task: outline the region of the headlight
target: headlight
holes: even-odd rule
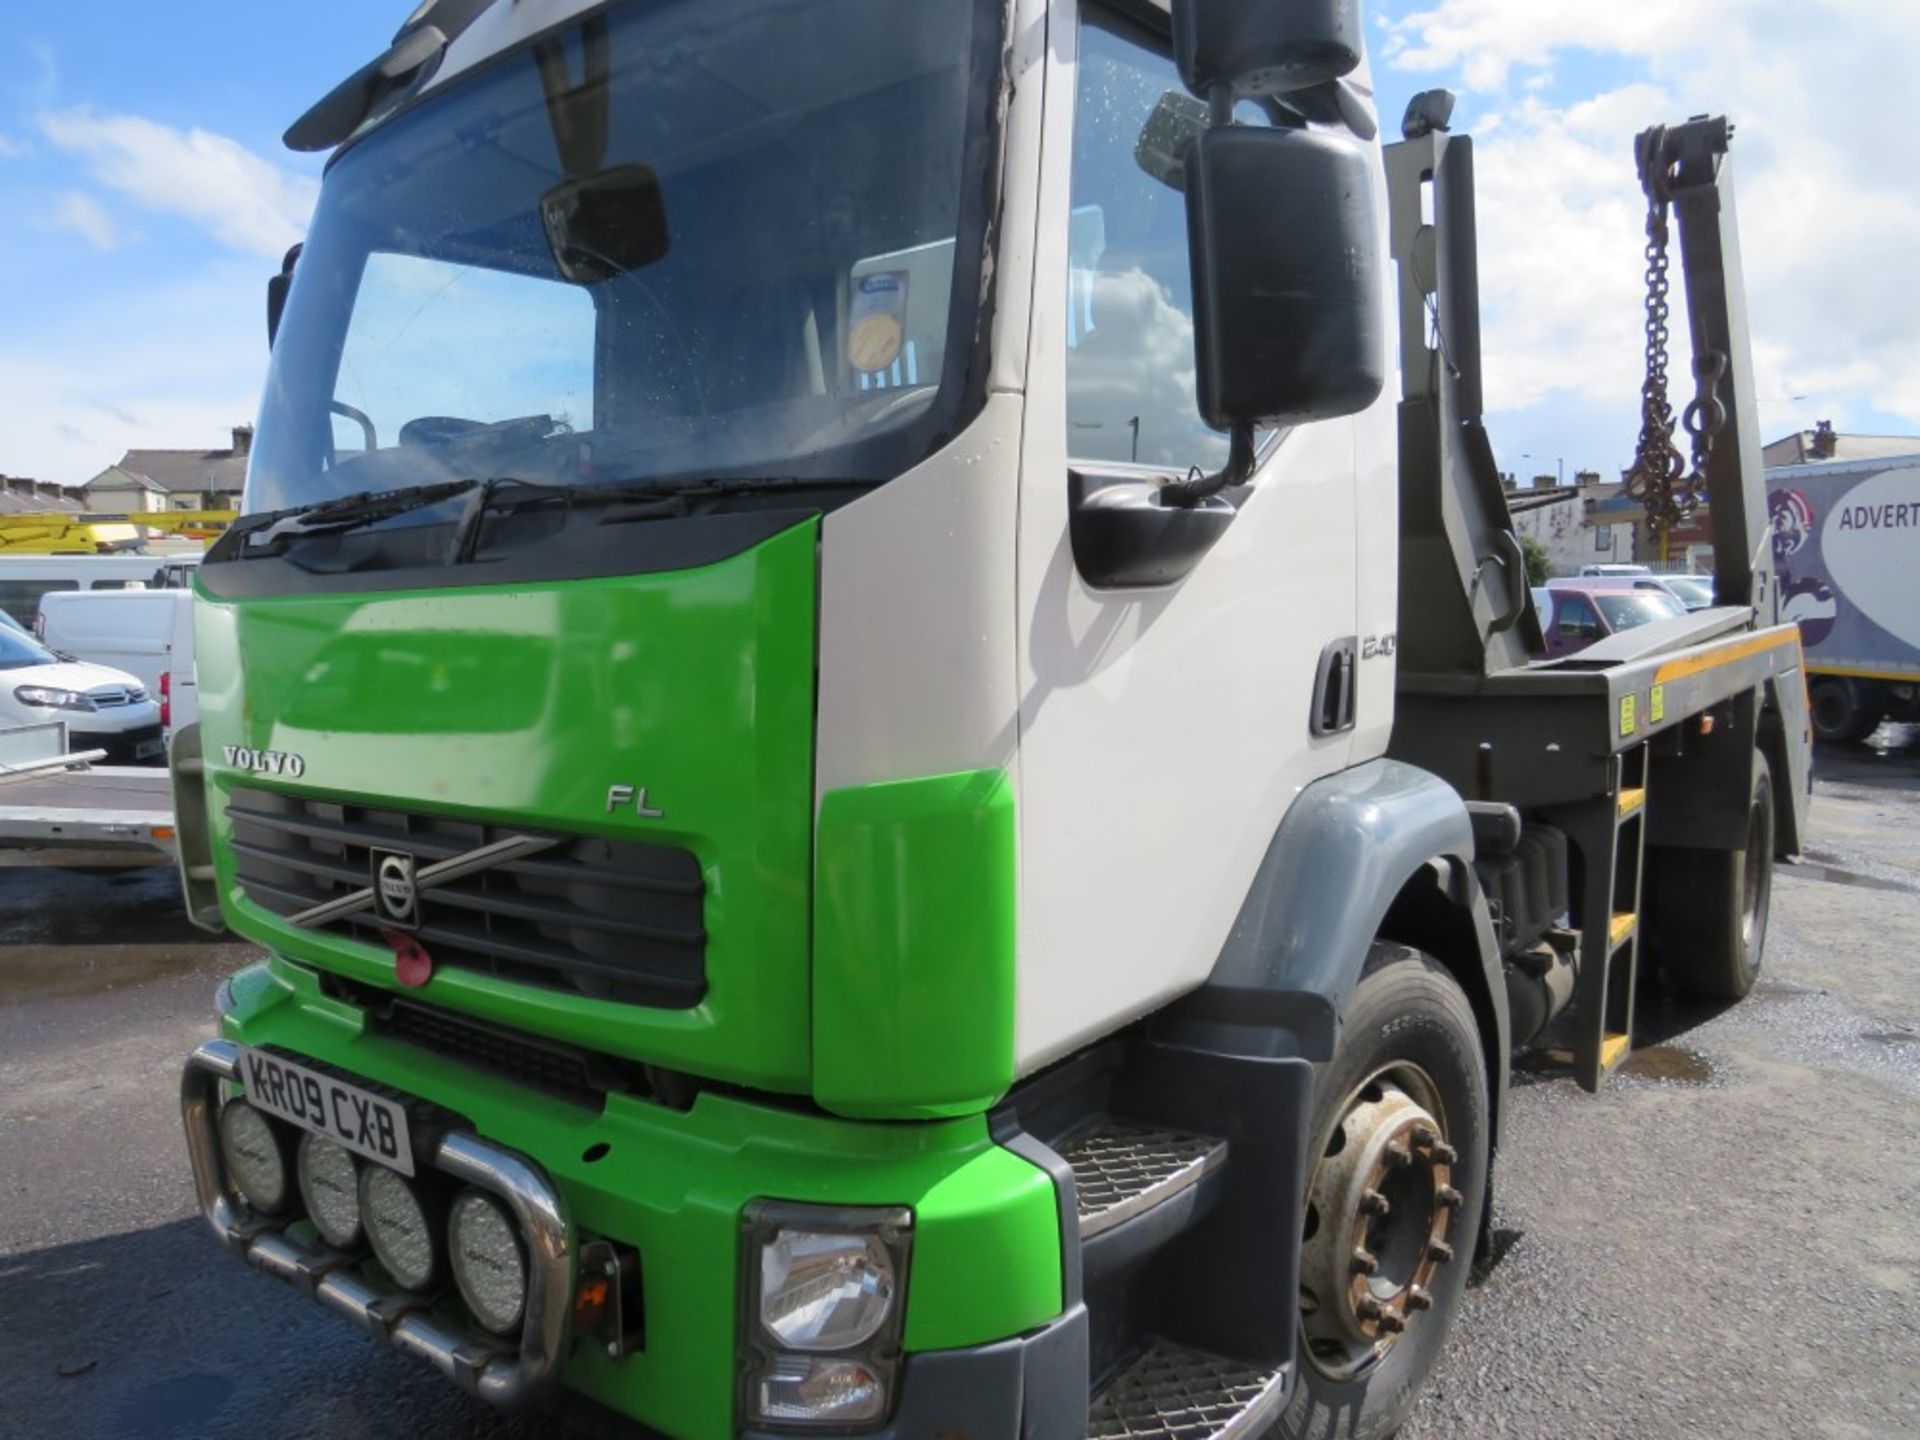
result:
[[[895,1297],[896,1279],[891,1258],[876,1236],[782,1229],[761,1250],[760,1320],[773,1339],[786,1349],[829,1352],[847,1349],[871,1339],[887,1319]]]
[[[527,1295],[527,1263],[517,1227],[501,1202],[479,1191],[469,1189],[456,1198],[451,1208],[448,1230],[452,1274],[460,1295],[478,1323],[494,1335],[507,1336],[520,1325]]]
[[[359,1183],[360,1212],[375,1256],[397,1283],[409,1291],[425,1291],[436,1282],[441,1267],[440,1229],[429,1210],[438,1208],[426,1191],[390,1170],[372,1164],[361,1167]]]
[[[230,1100],[220,1111],[218,1126],[222,1154],[227,1172],[250,1207],[264,1215],[276,1215],[286,1208],[289,1197],[289,1161],[292,1145],[287,1133],[275,1125],[245,1100]]]
[[[743,1342],[748,1358],[751,1420],[801,1426],[884,1419],[889,1412],[898,1360],[912,1228],[912,1212],[902,1208],[837,1208],[758,1201],[746,1214]]]
[[[149,693],[144,686],[135,685],[128,692],[128,703],[143,703],[149,700]]]
[[[307,1215],[327,1244],[346,1251],[359,1245],[363,1232],[356,1161],[350,1152],[334,1142],[309,1132],[300,1141],[296,1165],[298,1183]]]
[[[95,711],[97,707],[92,699],[72,690],[32,685],[23,685],[15,688],[14,695],[18,702],[32,706],[90,712]]]

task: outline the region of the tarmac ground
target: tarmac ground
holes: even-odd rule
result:
[[[1410,1440],[1816,1437],[1843,1440],[1920,1434],[1920,1123],[1920,748],[1914,731],[1881,731],[1879,745],[1821,752],[1810,848],[1778,872],[1765,968],[1756,994],[1733,1008],[1687,1006],[1654,984],[1642,995],[1637,1055],[1597,1098],[1548,1063],[1518,1066],[1497,1173],[1494,1253],[1482,1261],[1449,1347],[1401,1437]],[[179,1062],[211,1028],[214,985],[254,953],[188,927],[171,870],[137,855],[0,852],[0,1395],[0,1434],[82,1440],[317,1437],[368,1440],[438,1434],[517,1438],[556,1433],[550,1421],[494,1414],[403,1358],[379,1350],[316,1305],[223,1255],[194,1212],[177,1114]]]

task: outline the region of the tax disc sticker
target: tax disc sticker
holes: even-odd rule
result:
[[[850,307],[847,351],[849,361],[856,370],[870,373],[889,367],[901,354],[904,338],[904,319],[907,296],[907,276],[902,270],[870,274],[857,278]]]

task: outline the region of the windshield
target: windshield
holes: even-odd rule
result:
[[[1637,591],[1629,593],[1599,593],[1591,596],[1604,615],[1611,630],[1616,632],[1633,628],[1655,621],[1684,615],[1685,611],[1680,602],[1668,593],[1653,591]]]
[[[1673,576],[1666,580],[1667,587],[1677,594],[1687,609],[1707,608],[1713,604],[1714,594],[1711,581],[1695,577]]]
[[[257,512],[465,477],[568,484],[757,476],[884,481],[914,464],[963,423],[973,384],[1000,6],[996,0],[915,0],[912,24],[900,24],[898,0],[677,0],[604,11],[450,85],[345,150],[330,168],[277,338],[249,473],[246,509]]]
[[[13,669],[57,662],[56,657],[23,632],[8,625],[0,625],[0,669]]]

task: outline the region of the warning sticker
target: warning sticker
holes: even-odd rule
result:
[[[1629,694],[1621,698],[1619,716],[1619,735],[1628,736],[1634,734],[1637,728],[1637,696]]]
[[[1657,725],[1664,721],[1664,685],[1654,685],[1650,691],[1649,712],[1648,718],[1650,724]]]

